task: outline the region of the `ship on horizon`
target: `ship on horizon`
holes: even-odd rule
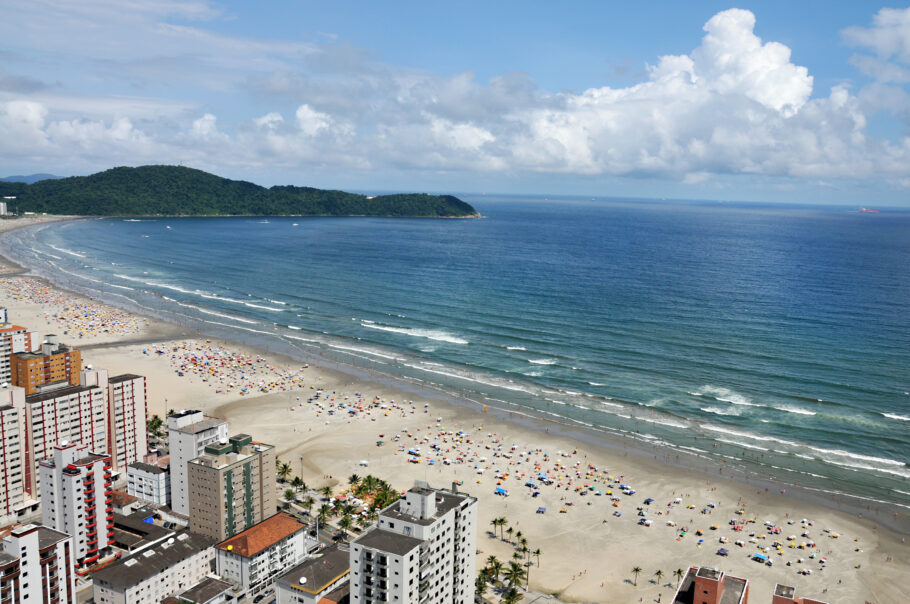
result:
[[[878,213],[881,211],[877,209],[860,208],[859,212],[862,213]]]

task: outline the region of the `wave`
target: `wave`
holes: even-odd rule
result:
[[[509,350],[522,351],[526,351],[526,348],[522,346],[507,346],[506,349]]]
[[[244,305],[247,303],[245,301],[231,298],[208,293],[198,292],[198,295],[204,298],[218,300],[236,304],[240,305]]]
[[[131,287],[113,284],[112,283],[108,283],[107,285],[114,288],[123,289],[131,291],[135,291],[135,289]]]
[[[737,416],[741,413],[736,409],[726,409],[715,407],[705,407],[700,410],[707,413],[712,413],[717,415],[728,416]]]
[[[166,296],[162,296],[163,299],[176,304],[182,307],[189,308],[208,315],[215,316],[243,323],[256,325],[258,322],[251,320],[222,313],[194,305],[181,302],[172,298]],[[269,332],[260,332],[264,334]]]
[[[910,416],[905,416],[896,414],[881,412],[884,417],[901,421],[910,421]]]
[[[84,254],[67,249],[58,247],[49,243],[48,246],[62,253],[68,254],[77,257],[81,258],[85,258],[87,256]]]
[[[268,299],[269,302],[280,305],[287,305],[287,302],[285,302],[277,300],[272,299]]]
[[[592,386],[605,386],[605,384],[596,382],[588,381],[587,383]]]
[[[336,344],[329,344],[329,347],[339,350],[362,353],[392,360],[400,360],[401,357],[394,355],[385,354],[367,349],[355,347],[344,346]]]
[[[741,406],[760,407],[765,406],[755,403],[750,399],[729,389],[715,386],[707,385],[700,390],[689,394],[696,396],[702,396],[706,393],[719,401]]]
[[[557,360],[553,359],[546,358],[544,359],[529,359],[528,362],[533,364],[544,365],[552,365],[557,363]]]
[[[248,302],[245,302],[244,305],[248,307],[260,309],[269,311],[274,312],[284,312],[284,309],[270,307],[268,306],[260,305]]]
[[[810,411],[803,409],[795,407],[783,406],[775,406],[774,408],[778,410],[796,414],[812,416],[816,415],[816,412]]]
[[[762,451],[766,451],[770,450],[764,447],[763,447],[726,439],[718,438],[717,441],[733,445],[744,448]]]
[[[362,321],[360,326],[373,329],[406,335],[413,337],[419,337],[439,341],[463,345],[469,344],[469,341],[441,330],[431,330],[415,328],[404,328],[380,325],[366,321]]]

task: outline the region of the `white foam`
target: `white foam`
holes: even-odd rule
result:
[[[301,328],[297,326],[291,325],[286,326],[290,329],[295,330],[301,330]]]
[[[336,349],[341,350],[361,353],[388,359],[393,360],[400,360],[400,357],[394,355],[390,355],[381,353],[367,349],[330,344],[329,346]]]
[[[774,408],[778,410],[796,414],[812,416],[816,415],[816,412],[810,411],[796,407],[784,406],[775,406]]]
[[[768,449],[763,447],[726,439],[718,438],[717,441],[749,449],[764,451],[768,451]]]
[[[47,244],[52,248],[62,253],[68,254],[77,257],[82,258],[86,258],[85,254],[84,254],[63,248],[58,247],[51,244]]]
[[[306,338],[297,336],[289,335],[284,335],[285,338],[301,341],[315,343],[320,343],[320,341],[316,339]]]
[[[640,420],[650,423],[672,427],[680,429],[687,429],[690,427],[685,424],[680,423],[669,420],[664,420],[652,419],[643,417],[639,417]]]
[[[260,305],[248,302],[244,302],[245,306],[269,311],[274,312],[284,312],[284,309],[270,307],[268,306]]]
[[[552,365],[558,362],[554,359],[544,358],[546,359],[529,359],[528,362],[533,364],[546,365]]]
[[[589,385],[596,386],[605,386],[605,384],[596,382],[589,381],[587,382]]]
[[[111,287],[128,290],[133,291],[135,291],[135,289],[127,286],[123,286],[114,284],[107,284]]]
[[[272,299],[268,299],[269,302],[280,305],[287,305],[287,303],[282,301]]]
[[[748,398],[731,390],[726,388],[707,385],[702,388],[700,393],[693,393],[693,395],[698,396],[705,394],[713,396],[716,400],[736,405],[759,407],[764,406],[753,402]]]
[[[715,407],[706,407],[701,409],[701,411],[715,414],[725,416],[738,416],[740,412],[736,409],[726,409]]]
[[[526,349],[525,347],[519,346],[507,346],[506,349],[509,350],[525,351]]]
[[[881,415],[888,418],[897,420],[902,421],[910,421],[910,416],[905,416],[897,414],[886,413],[882,412]]]
[[[378,325],[374,323],[366,321],[362,321],[361,326],[374,329],[407,335],[413,337],[417,337],[463,345],[470,343],[466,340],[441,330],[431,330],[415,328],[406,328]]]

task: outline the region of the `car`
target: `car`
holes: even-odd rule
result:
[[[253,601],[254,604],[257,604],[263,600],[267,596],[264,594],[260,594],[262,595],[257,596]]]

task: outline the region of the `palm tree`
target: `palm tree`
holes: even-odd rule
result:
[[[332,490],[331,486],[326,485],[326,486],[320,488],[319,491],[323,496],[326,500],[330,498],[332,494]]]
[[[500,599],[501,604],[515,604],[521,599],[522,595],[518,590],[513,587],[509,587],[503,594],[501,600]]]
[[[501,537],[504,541],[505,537],[505,528],[508,524],[507,518],[503,516],[499,518],[500,534]]]
[[[508,568],[505,573],[506,579],[509,583],[510,587],[519,586],[526,576],[526,572],[522,565],[515,561],[511,561]]]
[[[275,459],[276,470],[280,469],[283,462],[277,457]]]
[[[284,497],[287,502],[291,502],[294,499],[295,495],[295,491],[292,489],[286,489],[284,492]]]
[[[286,481],[289,475],[291,475],[292,471],[290,464],[286,463],[281,463],[278,468],[278,475],[282,482]]]
[[[518,536],[517,539],[518,543],[523,554],[528,552],[528,539],[523,536]]]
[[[632,570],[633,580],[633,585],[637,587],[637,579],[638,575],[642,572],[642,568],[638,566],[634,566]]]
[[[490,522],[490,523],[493,527],[494,536],[495,536],[497,527],[499,526],[499,518],[493,518]]]
[[[155,413],[149,420],[147,424],[149,432],[151,432],[154,436],[158,437],[162,437],[161,428],[163,424],[163,420]]]
[[[516,543],[517,542],[519,542],[520,543],[523,537],[523,533],[519,530],[517,530],[515,534]]]
[[[296,476],[292,479],[291,484],[292,486],[295,490],[300,491],[302,487],[306,486],[305,485],[304,481],[298,476]]]
[[[684,572],[683,569],[679,568],[674,571],[673,572],[673,576],[677,578],[680,582],[681,581],[685,574],[685,570]]]
[[[476,577],[475,582],[475,595],[482,598],[484,594],[487,590],[488,585],[482,574]]]
[[[491,556],[493,562],[489,562],[489,566],[493,579],[493,583],[498,583],[500,575],[502,574],[503,566],[502,562],[496,559],[495,556]]]
[[[318,520],[321,524],[325,524],[326,520],[331,512],[331,508],[326,504],[322,504],[319,508],[317,515]]]
[[[511,543],[511,538],[514,531],[513,527],[509,526],[506,530],[505,532],[508,534],[509,538],[509,542]]]
[[[348,479],[349,484],[352,488],[356,486],[360,481],[360,478],[356,473],[351,475]]]
[[[300,503],[307,509],[308,513],[312,508],[315,503],[315,501],[312,496],[308,496],[304,498],[304,500]]]
[[[541,551],[539,547],[532,552],[532,556],[533,555],[537,557],[537,565],[539,568],[540,564],[540,559]]]
[[[658,569],[654,574],[656,578],[657,584],[660,585],[660,582],[664,574],[662,570]]]
[[[346,537],[347,536],[347,532],[353,525],[350,515],[345,515],[339,520],[338,525],[341,530],[342,530],[342,534]]]

